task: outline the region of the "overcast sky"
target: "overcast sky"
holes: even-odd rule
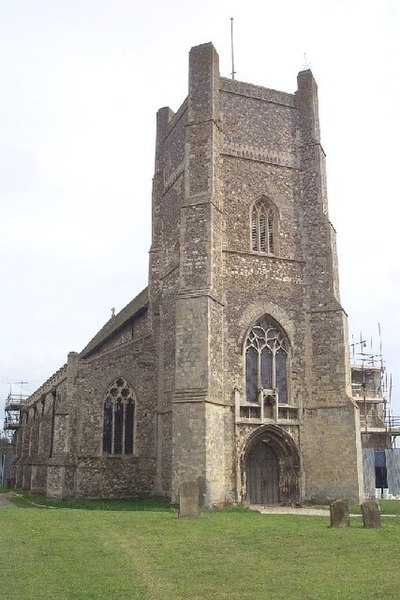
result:
[[[279,2],[248,0],[146,0],[0,0],[0,261],[2,286],[0,320],[0,413],[11,382],[26,381],[25,392],[29,394],[65,363],[68,351],[80,351],[111,315],[112,306],[119,312],[147,283],[156,110],[167,105],[176,111],[187,94],[187,64],[189,47],[212,40],[220,56],[221,75],[230,76],[230,17],[234,17],[236,79],[294,93],[297,73],[309,63],[319,86],[322,144],[327,155],[329,215],[337,231],[342,303],[349,316],[350,330],[358,341],[360,331],[379,353],[378,321],[382,328],[383,351],[388,371],[394,378],[392,409],[400,415],[399,209],[399,117],[400,17],[398,0],[290,0]]]

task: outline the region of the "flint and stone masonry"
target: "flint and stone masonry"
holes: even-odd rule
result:
[[[307,499],[360,501],[363,489],[359,411],[351,397],[346,315],[340,303],[335,233],[328,216],[324,152],[320,140],[317,87],[310,70],[300,72],[294,95],[220,77],[218,55],[210,43],[191,48],[188,96],[176,113],[167,107],[158,111],[152,210],[152,236],[148,287],[106,323],[81,353],[69,353],[67,363],[25,402],[17,444],[16,485],[54,497],[105,497],[163,494],[177,504],[182,483],[195,480],[201,482],[203,509],[232,502],[267,503],[297,503]]]

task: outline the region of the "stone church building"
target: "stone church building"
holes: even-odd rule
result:
[[[110,497],[149,494],[165,495],[177,502],[181,483],[199,478],[204,507],[232,502],[267,503],[296,503],[308,499],[346,498],[357,502],[363,495],[362,456],[358,408],[352,397],[346,315],[340,303],[334,229],[328,215],[324,152],[320,140],[317,87],[310,70],[299,72],[296,93],[286,93],[220,77],[218,55],[211,43],[192,48],[189,56],[189,94],[177,112],[165,107],[158,111],[152,207],[152,234],[148,287],[108,321],[80,353],[71,352],[65,365],[24,402],[17,444],[16,486],[53,497]]]

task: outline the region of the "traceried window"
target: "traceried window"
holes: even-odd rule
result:
[[[274,254],[275,250],[275,239],[274,218],[274,214],[273,210],[269,204],[265,199],[259,199],[253,207],[251,218],[251,236],[252,250],[268,254]]]
[[[263,316],[251,330],[246,341],[246,396],[247,402],[259,402],[259,394],[262,389],[273,390],[277,391],[279,403],[288,403],[288,345],[285,337],[277,323],[270,316]]]
[[[103,454],[133,454],[134,446],[135,394],[124,378],[118,377],[108,389],[105,395],[103,429]]]

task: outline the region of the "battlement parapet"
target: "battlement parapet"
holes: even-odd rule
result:
[[[28,397],[24,403],[24,407],[29,407],[37,402],[45,395],[49,393],[57,386],[66,379],[67,375],[67,364],[65,364],[57,371],[41,386],[32,394]]]
[[[294,94],[284,92],[252,84],[224,78],[220,78],[220,91],[241,95],[264,101],[278,104],[286,106],[290,108],[297,108],[296,102],[296,98]]]

